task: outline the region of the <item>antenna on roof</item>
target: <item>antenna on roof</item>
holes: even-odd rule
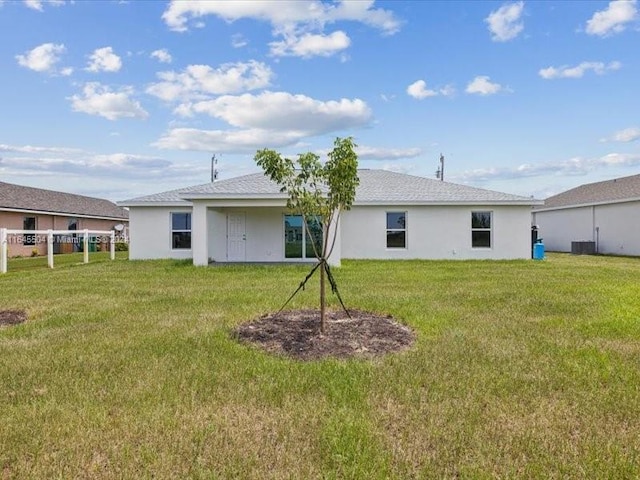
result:
[[[436,170],[435,174],[436,178],[440,180],[440,181],[444,181],[444,156],[441,152],[439,160],[440,162],[440,167]]]
[[[215,182],[218,178],[217,161],[216,155],[214,154],[213,153],[211,160],[211,183]]]

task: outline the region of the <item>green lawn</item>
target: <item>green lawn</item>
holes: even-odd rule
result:
[[[299,363],[238,344],[229,336],[233,326],[279,308],[307,272],[308,266],[234,266],[195,269],[187,261],[109,261],[95,253],[89,266],[80,264],[81,258],[57,261],[55,269],[27,264],[41,259],[11,260],[8,274],[0,276],[0,309],[27,309],[30,320],[18,327],[0,327],[0,478],[248,478],[365,478],[638,478],[640,474],[640,259],[553,255],[541,261],[348,261],[334,271],[348,306],[392,315],[418,332],[414,349],[373,361],[328,361]],[[315,281],[291,303],[293,308],[316,306]]]

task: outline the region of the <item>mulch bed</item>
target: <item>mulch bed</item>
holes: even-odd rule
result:
[[[315,360],[328,357],[341,359],[355,357],[370,358],[408,349],[414,343],[415,335],[411,329],[395,321],[392,317],[354,310],[349,310],[351,319],[342,311],[327,311],[326,333],[320,334],[320,314],[318,310],[292,310],[282,312],[277,315],[265,315],[252,322],[241,325],[234,330],[234,336],[244,343],[255,344],[268,352],[287,356],[302,360]]]
[[[0,326],[14,325],[25,322],[27,318],[27,313],[22,310],[0,310]]]

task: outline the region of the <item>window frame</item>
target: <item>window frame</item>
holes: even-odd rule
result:
[[[495,213],[491,210],[471,210],[471,248],[476,249],[493,249],[493,213]],[[489,227],[477,227],[479,226],[474,227],[474,215],[478,215],[477,214],[488,215],[489,221]],[[475,245],[474,238],[474,233],[484,233],[488,231],[488,241],[489,245]]]
[[[303,221],[301,214],[293,213],[284,213],[282,224],[284,229],[283,242],[283,258],[287,261],[304,261],[315,260],[316,258],[312,245],[310,250],[306,247],[310,245],[310,240]],[[291,227],[288,231],[287,226],[287,217],[299,218],[301,223],[300,238],[299,240],[295,234],[295,239],[289,240],[291,234],[295,232],[295,227]],[[299,241],[301,244],[301,256],[287,256],[287,243],[296,243]],[[321,236],[320,240],[324,243],[324,224],[321,217],[318,215],[307,215],[307,222],[314,221],[320,228]],[[322,252],[322,243],[319,247]],[[312,229],[310,225],[310,230]]]
[[[23,230],[27,231],[28,230],[37,230],[37,216],[23,216]],[[35,234],[23,234],[23,240],[22,244],[25,246],[35,246],[36,244]],[[33,218],[33,228],[27,228],[27,221]]]
[[[408,250],[408,211],[403,211],[389,210],[385,212],[385,241],[386,249],[391,250]],[[404,224],[403,228],[389,228],[389,214],[400,215],[404,217]],[[400,232],[404,234],[404,246],[389,246],[389,234],[392,233],[400,233]]]
[[[170,233],[171,251],[179,250],[177,251],[192,250],[192,212],[186,212],[176,211],[174,212],[170,212]],[[177,234],[184,234],[189,233],[189,247],[176,246],[174,235]],[[186,215],[188,219],[187,222],[188,228],[174,228],[174,215]]]

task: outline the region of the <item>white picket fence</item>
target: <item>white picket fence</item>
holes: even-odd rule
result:
[[[115,231],[83,230],[16,230],[4,228],[0,228],[0,274],[7,273],[8,263],[8,253],[9,235],[23,235],[46,236],[48,264],[49,268],[54,268],[54,254],[53,256],[54,235],[62,235],[66,236],[73,235],[82,235],[84,263],[89,263],[89,240],[90,236],[109,236],[110,240],[110,256],[111,260],[115,260]]]

